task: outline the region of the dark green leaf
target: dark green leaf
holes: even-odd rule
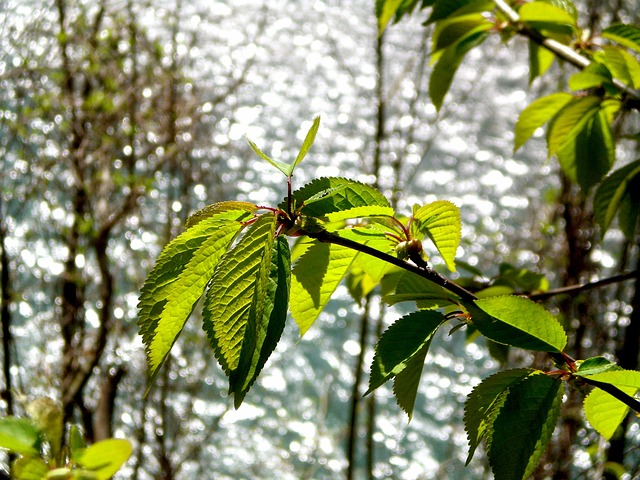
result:
[[[530,476],[545,450],[555,427],[560,409],[563,393],[563,383],[541,372],[533,374],[510,386],[508,394],[493,424],[493,434],[488,454],[489,460],[496,480],[523,480]]]
[[[407,414],[411,420],[424,364],[433,335],[431,335],[418,352],[410,357],[406,363],[405,368],[394,377],[393,392],[396,398],[398,404]]]
[[[426,349],[423,353],[423,348],[428,345],[434,333],[444,320],[443,316],[440,312],[423,310],[412,313],[401,318],[392,324],[383,334],[377,343],[371,369],[369,388],[365,395],[376,389],[389,379],[397,375],[405,369],[412,358],[417,355],[426,355]],[[403,383],[404,387],[410,388],[411,386]]]
[[[463,15],[468,13],[488,11],[492,10],[494,6],[493,2],[486,0],[437,0],[434,4],[431,15],[430,16],[426,23],[428,24],[458,15]]]
[[[267,214],[257,219],[234,246],[222,256],[217,265],[204,301],[203,327],[214,350],[215,356],[230,380],[230,392],[244,392],[246,376],[258,361],[254,357],[258,337],[265,334],[259,330],[266,327],[263,316],[272,265],[272,259],[276,221],[275,215]]]
[[[411,272],[403,272],[399,278],[395,292],[387,295],[383,297],[383,301],[390,305],[405,301],[416,301],[418,308],[436,308],[459,303],[460,299],[458,296],[438,285]]]
[[[607,230],[625,198],[628,197],[632,202],[634,199],[636,204],[640,203],[640,196],[632,193],[638,191],[638,182],[640,179],[640,159],[639,159],[615,171],[602,181],[596,192],[594,200],[594,213],[603,235]],[[637,213],[633,221],[634,227],[637,220]]]
[[[554,155],[562,146],[566,145],[575,140],[586,124],[592,117],[598,113],[601,103],[601,98],[594,96],[588,96],[574,98],[560,110],[553,118],[548,129],[547,136],[549,156]]]
[[[510,387],[520,382],[535,371],[531,369],[516,369],[499,372],[485,379],[472,390],[465,403],[464,421],[470,447],[466,463],[470,462],[480,442],[484,440],[490,443],[493,435],[493,422],[503,406]]]
[[[597,373],[601,373],[605,371],[621,368],[616,364],[612,362],[604,357],[593,357],[583,361],[578,364],[578,369],[576,373],[580,376],[585,375],[591,375]]]
[[[549,352],[562,352],[567,342],[566,333],[556,318],[541,306],[530,300],[523,297],[513,296],[500,296],[480,299],[465,305],[472,317],[473,325],[486,337],[497,342],[525,349]]]

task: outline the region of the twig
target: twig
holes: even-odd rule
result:
[[[617,275],[593,282],[580,285],[572,285],[550,290],[544,292],[532,293],[525,296],[532,300],[541,300],[549,298],[553,296],[564,294],[572,295],[576,295],[582,292],[607,285],[633,279],[638,277],[640,271],[637,270]]]

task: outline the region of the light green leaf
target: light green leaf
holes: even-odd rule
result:
[[[470,448],[466,463],[468,465],[481,441],[486,440],[490,445],[493,435],[493,423],[503,406],[510,387],[520,382],[525,378],[533,374],[534,369],[514,369],[499,372],[485,379],[472,390],[465,403],[464,421]]]
[[[578,369],[576,373],[580,376],[589,375],[600,373],[611,370],[617,370],[621,368],[617,365],[604,357],[598,356],[600,357],[593,357],[580,362],[576,362],[578,365]]]
[[[486,0],[437,0],[434,5],[430,16],[426,23],[428,24],[456,16],[475,12],[490,11],[494,7],[493,2]]]
[[[286,321],[289,299],[291,265],[289,245],[285,237],[280,236],[275,240],[266,290],[263,298],[254,297],[254,305],[259,302],[264,304],[262,317],[257,317],[255,325],[248,324],[245,330],[245,336],[240,357],[238,369],[230,376],[230,390],[235,394],[234,401],[236,408],[240,405],[246,394],[255,381],[270,355],[274,350],[283,332]]]
[[[273,166],[283,173],[285,176],[289,177],[291,174],[291,166],[282,162],[274,160],[269,157],[260,150],[255,143],[248,139],[247,140],[249,144],[256,154]]]
[[[129,441],[122,439],[116,439],[113,438],[100,441],[90,446],[85,450],[77,461],[80,466],[92,472],[95,476],[96,480],[108,480],[115,474],[128,459],[132,452],[132,447]]]
[[[41,442],[41,432],[29,419],[7,416],[0,419],[0,448],[7,449],[11,452],[23,455],[30,455],[34,456],[39,455]]]
[[[354,207],[346,210],[342,210],[330,213],[326,215],[327,222],[337,222],[349,219],[370,218],[374,221],[376,217],[392,218],[395,212],[390,206],[372,205],[368,206],[364,206]]]
[[[573,27],[577,26],[575,17],[563,9],[546,2],[535,1],[537,2],[528,2],[523,4],[518,11],[521,21],[531,23],[536,23],[541,22],[545,24],[552,24],[567,25]]]
[[[488,453],[489,460],[496,480],[524,480],[530,476],[547,447],[557,421],[563,396],[563,383],[541,372],[537,372],[510,386],[504,403],[493,423],[493,434]]]
[[[294,192],[292,196],[294,207],[304,215],[312,217],[322,217],[328,214],[358,207],[380,206],[389,207],[388,201],[377,189],[359,182],[339,177],[322,177],[315,180]],[[282,202],[280,208],[286,208],[286,202]]]
[[[291,166],[288,176],[291,176],[297,166],[304,158],[313,144],[320,124],[320,117],[318,116],[314,118],[313,123],[308,132],[304,140],[300,150],[295,160]]]
[[[515,138],[514,151],[516,151],[530,138],[537,129],[541,127],[551,119],[573,99],[571,94],[562,92],[559,92],[537,99],[525,108],[520,115],[516,124],[515,131]]]
[[[235,211],[244,211],[250,213],[254,213],[257,211],[257,207],[254,203],[239,201],[222,201],[224,202],[219,202],[209,205],[189,216],[185,224],[185,229],[192,227],[204,219],[209,218],[220,213]]]
[[[445,96],[449,89],[454,76],[464,57],[471,49],[479,45],[488,37],[492,24],[488,22],[478,26],[452,45],[446,48],[434,67],[429,82],[429,94],[435,107],[439,112]]]
[[[150,374],[154,378],[184,326],[194,307],[212,276],[218,262],[233,240],[243,227],[242,221],[250,215],[245,211],[230,211],[213,215],[199,222],[172,241],[164,248],[157,261],[156,265],[149,274],[141,291],[139,303],[139,318],[138,322],[150,365]]]
[[[629,411],[629,407],[625,404],[608,393],[598,388],[594,388],[585,399],[583,404],[586,418],[593,428],[607,440],[611,438]],[[626,394],[633,397],[638,389],[634,387],[618,387]]]
[[[552,65],[555,59],[555,55],[547,49],[530,40],[529,41],[529,85],[538,77],[544,74]]]
[[[438,308],[449,305],[460,303],[460,297],[456,295],[444,288],[422,277],[410,272],[403,272],[398,280],[395,292],[384,296],[382,300],[386,303],[390,305],[405,301],[416,301],[418,308],[425,309]]]
[[[586,124],[600,110],[601,98],[594,96],[587,96],[574,98],[563,107],[552,119],[547,133],[547,137],[549,156],[554,155],[562,146],[567,145],[570,141],[575,140]]]
[[[616,24],[608,27],[603,30],[601,36],[610,40],[612,40],[626,47],[634,50],[640,52],[640,26],[633,24]]]
[[[249,367],[240,360],[248,361],[252,356],[257,334],[257,323],[262,320],[265,304],[265,294],[269,280],[276,222],[276,217],[272,214],[264,214],[248,227],[244,234],[231,249],[224,254],[216,266],[210,286],[205,296],[203,311],[203,326],[218,361],[230,380],[230,393],[242,390],[244,382],[243,374]],[[248,347],[250,353],[244,353]]]
[[[576,372],[575,375],[584,377],[595,381],[613,385],[619,388],[623,388],[627,387],[631,388],[640,389],[640,371],[620,369],[613,369],[602,372],[588,375],[579,373],[580,371]]]
[[[316,242],[298,259],[293,269],[293,275],[291,283],[291,296],[294,300],[290,306],[291,313],[299,328],[301,336],[308,330],[325,306],[342,279],[346,274],[355,258],[359,253],[355,250],[338,245]]]
[[[613,219],[618,211],[625,196],[631,196],[630,186],[640,179],[640,159],[639,159],[615,171],[602,181],[597,190],[594,199],[594,213],[603,235],[608,229]]]
[[[610,169],[615,159],[615,142],[604,110],[598,110],[592,115],[588,115],[586,122],[582,125],[580,130],[569,135],[564,143],[558,149],[556,153],[561,167],[566,176],[571,180],[578,183],[585,191],[600,181]]]
[[[637,59],[625,50],[615,46],[603,46],[602,51],[598,52],[596,57],[598,61],[606,65],[613,75],[616,78],[632,88],[637,88],[640,83],[640,64]]]
[[[384,31],[388,23],[395,14],[403,2],[403,0],[376,0],[376,13],[378,20],[378,30],[380,35]]]
[[[423,206],[415,211],[411,227],[413,236],[418,237],[417,233],[428,236],[431,239],[443,258],[449,270],[455,271],[455,255],[461,239],[461,224],[459,208],[449,201],[439,200]]]
[[[12,465],[13,480],[41,480],[45,479],[49,471],[48,465],[39,457],[23,456],[25,457],[20,457],[15,460]]]
[[[72,460],[76,462],[82,453],[87,446],[85,441],[77,426],[72,424],[69,430],[69,440],[68,442]]]
[[[454,17],[436,23],[432,37],[433,47],[433,51],[432,55],[439,51],[452,45],[468,34],[473,30],[482,25],[489,22],[482,13],[472,13]]]
[[[591,64],[581,71],[573,75],[569,78],[568,85],[571,90],[575,91],[586,90],[599,87],[605,84],[612,84],[612,75],[608,68],[597,62],[592,62]]]
[[[411,313],[397,320],[383,333],[376,345],[370,374],[369,387],[365,395],[376,389],[389,379],[397,375],[405,369],[413,357],[418,356],[423,360],[430,341],[437,328],[443,323],[444,319],[443,315],[436,311],[429,311],[425,310]],[[405,383],[401,383],[402,390],[414,388],[407,383],[405,378]],[[410,378],[416,378],[413,373]],[[406,410],[410,415],[410,409]]]
[[[480,299],[465,305],[472,317],[473,325],[486,337],[496,342],[525,349],[540,351],[561,353],[567,342],[566,333],[557,319],[541,306],[526,298],[515,296],[499,296]]]

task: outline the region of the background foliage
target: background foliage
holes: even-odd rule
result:
[[[143,349],[136,328],[138,290],[161,247],[180,232],[188,214],[213,201],[235,199],[275,205],[285,193],[281,176],[260,165],[242,137],[245,133],[271,156],[290,164],[314,114],[322,113],[324,126],[309,157],[295,174],[299,186],[318,176],[344,175],[379,187],[400,210],[446,197],[461,208],[463,229],[460,253],[480,281],[496,280],[493,287],[537,289],[530,283],[545,282],[554,287],[577,284],[636,269],[638,244],[613,227],[602,242],[587,196],[558,172],[557,163],[546,161],[546,144],[537,134],[513,154],[513,132],[520,112],[534,99],[552,92],[576,71],[558,63],[529,86],[527,41],[515,36],[505,48],[495,34],[465,57],[438,112],[429,98],[429,29],[416,14],[379,38],[371,2],[317,2],[302,9],[297,2],[241,2],[187,5],[181,2],[58,2],[5,4],[3,21],[0,239],[2,243],[3,406],[6,413],[22,413],[25,402],[12,392],[59,397],[68,419],[81,424],[89,442],[118,435],[131,439],[135,448],[123,478],[199,478],[214,465],[219,478],[332,476],[341,471],[401,478],[486,475],[481,462],[463,471],[467,450],[461,419],[464,396],[496,366],[483,345],[441,338],[442,346],[431,350],[411,424],[398,410],[389,389],[360,401],[365,388],[360,372],[369,362],[377,331],[404,312],[399,308],[390,314],[376,301],[352,306],[341,286],[332,307],[298,344],[294,329],[283,331],[283,342],[240,410],[231,411],[224,375],[216,365],[197,322],[188,323],[148,396]],[[577,359],[612,351],[626,368],[637,368],[638,336],[633,282],[625,282],[555,298],[549,304],[568,326],[571,352]],[[556,478],[615,473],[615,461],[637,475],[638,421],[625,422],[625,431],[607,447],[572,409],[581,399],[569,403],[542,472],[554,467]],[[637,23],[636,3],[578,4],[578,23],[596,33],[615,22]],[[630,115],[613,133],[622,136],[617,152],[620,167],[635,159],[637,119]],[[506,359],[511,366],[527,366],[539,359],[511,351]],[[527,271],[545,272],[545,280]]]

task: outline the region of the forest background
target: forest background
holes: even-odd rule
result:
[[[413,418],[409,424],[386,387],[362,400],[372,348],[382,328],[403,311],[373,301],[365,308],[354,304],[342,286],[319,322],[299,341],[297,329],[288,325],[282,342],[239,411],[232,408],[225,381],[197,321],[190,322],[148,397],[147,367],[136,323],[139,288],[163,245],[180,232],[189,213],[215,201],[235,199],[275,205],[286,191],[280,176],[257,158],[243,138],[245,134],[273,157],[290,162],[316,114],[324,119],[313,149],[294,177],[299,186],[318,176],[341,175],[378,186],[401,209],[437,199],[449,199],[461,208],[463,229],[458,256],[489,279],[511,267],[544,273],[551,287],[588,282],[638,268],[638,247],[613,228],[602,241],[589,206],[590,198],[560,175],[557,163],[547,160],[543,134],[513,154],[513,131],[519,113],[531,100],[556,89],[575,70],[560,64],[530,86],[525,39],[502,45],[497,36],[467,56],[439,113],[428,97],[430,33],[418,14],[380,36],[371,1],[273,2],[82,2],[59,0],[52,3],[4,1],[1,8],[0,229],[2,281],[3,414],[23,414],[26,402],[44,394],[61,399],[67,419],[80,424],[90,442],[114,436],[131,439],[135,452],[120,478],[321,478],[339,475],[378,478],[490,478],[488,467],[480,460],[465,468],[468,441],[462,424],[463,401],[471,388],[500,365],[482,344],[442,335],[429,354]],[[578,358],[613,352],[627,368],[638,368],[638,325],[630,322],[635,282],[621,282],[572,297],[555,297],[548,305],[571,326],[572,354]],[[568,404],[566,415],[546,459],[556,478],[601,478],[606,459],[626,465],[627,479],[638,475],[640,433],[637,419],[625,424],[626,433],[607,446]],[[577,2],[581,18],[594,32],[614,22],[637,23],[638,2]],[[621,141],[617,160],[622,165],[638,155],[634,141]],[[533,359],[511,351],[508,365],[527,365]]]

